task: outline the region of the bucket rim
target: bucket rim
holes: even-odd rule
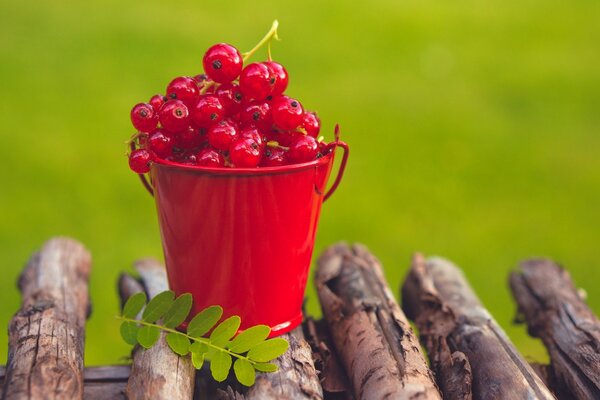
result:
[[[207,166],[187,165],[169,161],[161,158],[157,158],[152,162],[152,167],[158,167],[179,170],[182,172],[192,172],[209,174],[234,176],[235,175],[267,175],[291,172],[308,169],[318,166],[328,164],[334,152],[330,151],[328,153],[317,159],[309,162],[270,167],[244,168],[211,167]]]

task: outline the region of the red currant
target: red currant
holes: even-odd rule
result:
[[[242,124],[247,127],[255,127],[261,130],[267,130],[271,127],[272,121],[271,114],[271,110],[270,106],[268,102],[252,102],[244,106],[240,114],[240,120]]]
[[[302,163],[311,161],[315,159],[318,153],[318,144],[314,138],[310,136],[304,135],[299,135],[291,144],[288,153],[289,160],[293,163]]]
[[[245,97],[249,99],[262,100],[266,99],[272,93],[276,78],[265,64],[261,63],[253,63],[246,66],[242,71],[240,77],[240,88]]]
[[[157,116],[163,104],[165,103],[166,99],[163,95],[159,94],[156,94],[150,98],[149,103],[152,107],[154,111]]]
[[[138,131],[143,132],[151,132],[157,127],[158,117],[153,108],[151,104],[145,103],[139,103],[134,106],[131,111],[130,115],[132,124]]]
[[[259,131],[259,130],[253,127],[247,127],[242,129],[239,133],[239,137],[245,139],[252,139],[262,147],[266,146],[266,142],[264,136]]]
[[[229,157],[234,166],[240,168],[253,168],[258,166],[262,156],[261,146],[253,139],[247,139],[241,138],[232,142],[229,148]]]
[[[196,82],[199,87],[199,88],[203,87],[205,83],[208,79],[208,76],[205,74],[197,74],[199,75],[195,75],[193,78]]]
[[[284,96],[279,96],[272,101],[272,114],[273,122],[275,125],[283,130],[294,130],[302,123],[304,111],[301,104],[298,100]]]
[[[203,139],[202,135],[201,135],[199,130],[190,127],[178,134],[177,139],[177,145],[181,148],[187,150],[196,148],[201,146]]]
[[[148,138],[148,143],[150,150],[154,153],[159,157],[164,158],[170,155],[172,151],[174,143],[173,137],[166,134],[160,129],[156,129]]]
[[[281,166],[287,164],[287,158],[285,150],[277,147],[268,147],[265,151],[262,159],[260,163],[260,167],[268,167]]]
[[[206,128],[213,124],[222,120],[225,114],[225,109],[217,96],[213,95],[202,95],[192,110],[191,114],[194,124],[199,127]]]
[[[209,48],[204,55],[203,60],[203,65],[205,73],[214,81],[220,83],[228,83],[237,78],[242,70],[243,62],[241,55],[236,48],[228,44],[220,43]]]
[[[304,115],[301,126],[302,126],[308,135],[317,138],[319,134],[320,130],[320,124],[321,122],[315,112],[306,112]]]
[[[236,124],[232,121],[228,120],[223,120],[211,126],[208,131],[208,141],[210,145],[219,150],[227,150],[232,142],[237,136],[237,128]]]
[[[178,77],[172,80],[167,87],[166,92],[166,97],[170,99],[174,99],[181,100],[190,109],[196,102],[199,95],[199,89],[197,84],[195,80],[191,77],[181,76],[183,77]]]
[[[241,110],[243,98],[243,95],[239,87],[239,85],[235,84],[226,83],[221,85],[216,89],[215,93],[221,102],[225,109],[228,114],[236,114]]]
[[[184,103],[180,100],[168,100],[163,106],[159,114],[159,119],[163,128],[172,133],[178,133],[188,128],[190,121],[188,109]]]
[[[263,63],[271,70],[271,75],[275,77],[275,82],[272,93],[273,96],[277,96],[283,94],[287,88],[289,81],[288,74],[285,68],[280,64],[276,62],[272,61],[267,61]]]
[[[196,156],[196,160],[197,165],[203,166],[214,167],[222,167],[226,164],[224,158],[221,153],[214,149],[210,148],[205,148],[200,151]]]
[[[150,164],[152,160],[152,156],[151,152],[145,149],[136,149],[130,153],[129,158],[129,165],[132,170],[137,173],[141,174],[149,172]]]

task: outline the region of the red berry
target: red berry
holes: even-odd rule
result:
[[[298,135],[302,135],[300,133],[296,132],[289,132],[286,131],[282,132],[273,132],[271,135],[271,140],[277,141],[279,145],[286,146],[286,147],[290,145]]]
[[[249,139],[251,139],[255,141],[262,147],[267,144],[265,140],[264,135],[261,134],[259,130],[253,127],[247,127],[240,130],[239,135],[240,138]]]
[[[190,150],[201,146],[203,139],[202,135],[201,135],[199,130],[190,127],[178,134],[177,139],[177,146],[185,150]]]
[[[182,77],[178,77],[172,80],[167,87],[166,92],[166,97],[169,99],[175,99],[180,100],[189,107],[192,107],[195,103],[199,95],[199,90],[198,86],[196,82],[193,78],[184,76]]]
[[[203,60],[203,65],[205,73],[214,81],[220,83],[228,83],[237,78],[242,70],[243,62],[241,55],[236,48],[228,44],[220,43],[209,48],[204,55]]]
[[[170,155],[172,151],[174,143],[173,137],[166,134],[160,129],[157,129],[149,136],[148,141],[149,149],[159,157],[164,158]]]
[[[315,159],[318,153],[318,144],[313,137],[304,135],[299,135],[291,144],[288,153],[289,160],[293,163],[302,163],[311,161]]]
[[[304,111],[301,104],[298,100],[284,96],[279,96],[272,101],[272,113],[273,123],[282,130],[294,130],[302,123]]]
[[[208,76],[205,74],[199,74],[193,77],[193,78],[196,82],[200,89],[208,79]]]
[[[203,166],[214,167],[222,167],[226,164],[224,158],[221,153],[214,149],[210,148],[205,148],[200,151],[196,156],[196,161],[197,165]]]
[[[301,125],[309,136],[317,138],[320,131],[320,125],[321,121],[317,116],[315,112],[306,112],[304,115],[303,120]]]
[[[210,145],[219,150],[227,150],[232,142],[237,136],[237,127],[235,123],[229,120],[223,120],[211,126],[208,131],[208,141]]]
[[[271,75],[275,77],[275,82],[272,93],[273,96],[277,96],[283,94],[287,88],[289,81],[288,74],[285,68],[280,64],[276,62],[272,61],[267,61],[263,63],[271,70]]]
[[[217,96],[213,95],[202,95],[192,110],[192,119],[195,125],[202,128],[206,128],[213,124],[222,120],[225,114],[225,109]]]
[[[247,99],[264,100],[272,93],[276,78],[265,64],[261,63],[253,63],[248,65],[242,70],[239,81],[240,83],[240,88],[242,92]]]
[[[268,102],[251,102],[243,108],[240,114],[240,123],[246,127],[254,127],[266,131],[272,126],[271,108]]]
[[[159,94],[156,94],[150,98],[149,103],[152,107],[154,111],[157,116],[163,104],[165,103],[166,99],[163,95]]]
[[[153,108],[152,105],[145,103],[139,103],[134,106],[131,111],[130,115],[132,124],[138,131],[147,133],[152,131],[157,127],[158,117]]]
[[[244,97],[239,87],[239,85],[235,84],[226,83],[219,86],[215,93],[221,102],[225,109],[228,114],[236,114],[241,110],[243,97]]]
[[[186,129],[189,125],[190,121],[188,108],[186,106],[181,100],[168,100],[163,106],[159,114],[159,119],[161,124],[164,129],[172,133],[177,133]]]
[[[262,156],[261,146],[253,139],[245,139],[241,138],[232,142],[229,151],[229,157],[234,166],[240,168],[253,168],[258,166]]]
[[[141,174],[149,172],[150,166],[151,160],[152,162],[152,157],[151,152],[145,149],[136,149],[130,153],[129,158],[129,165],[132,170],[137,173]]]
[[[260,165],[262,167],[266,167],[281,166],[287,164],[287,158],[285,150],[277,147],[268,147],[265,151],[262,159]]]

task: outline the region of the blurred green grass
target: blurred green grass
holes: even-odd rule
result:
[[[565,263],[577,283],[586,288],[592,308],[600,313],[598,242],[600,231],[600,72],[600,25],[596,24],[600,9],[598,1],[440,1],[305,2],[192,2],[48,1],[28,2],[9,0],[0,3],[1,151],[4,184],[0,194],[0,240],[4,274],[0,284],[0,326],[6,326],[20,299],[14,282],[30,254],[52,235],[71,235],[90,247],[95,261],[90,286],[94,311],[87,328],[86,364],[119,363],[129,350],[118,337],[116,279],[138,256],[162,256],[153,203],[126,166],[124,142],[132,132],[127,116],[132,105],[164,89],[172,76],[200,73],[202,53],[209,45],[222,40],[249,50],[278,17],[283,41],[273,46],[274,55],[291,73],[289,93],[301,99],[307,108],[318,110],[328,133],[338,121],[352,149],[351,161],[341,188],[323,209],[316,252],[341,239],[366,243],[381,259],[394,292],[402,280],[413,251],[442,255],[460,264],[481,299],[527,357],[540,360],[546,356],[541,345],[511,323],[515,310],[506,285],[508,271],[522,258],[545,255]],[[6,357],[6,330],[0,330],[0,364]],[[309,287],[309,311],[318,313],[314,290]]]

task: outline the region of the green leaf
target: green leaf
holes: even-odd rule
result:
[[[135,322],[125,321],[121,323],[120,330],[121,335],[125,342],[131,345],[135,345],[137,342],[137,337],[139,326]]]
[[[224,346],[236,333],[239,328],[241,321],[239,316],[231,316],[220,323],[213,331],[210,336],[210,342],[216,346]]]
[[[200,337],[207,333],[221,318],[223,313],[223,309],[219,306],[210,306],[199,313],[192,319],[188,325],[187,332],[189,336],[196,337]]]
[[[173,291],[168,290],[160,293],[151,299],[147,305],[143,313],[143,321],[152,323],[156,321],[162,317],[172,305],[174,300],[175,295]]]
[[[269,326],[265,325],[257,325],[247,329],[243,331],[234,338],[229,348],[232,352],[238,353],[242,353],[246,352],[252,348],[265,340],[269,335],[271,330]]]
[[[174,328],[180,325],[187,317],[191,309],[192,305],[192,295],[189,293],[184,293],[175,300],[169,309],[168,309],[163,318],[163,325],[169,328]]]
[[[137,342],[143,347],[147,349],[151,348],[158,340],[160,336],[160,330],[158,327],[148,326],[143,326],[138,330],[137,335]]]
[[[193,366],[198,370],[202,368],[204,361],[204,353],[200,353],[192,352],[191,354],[191,358]]]
[[[123,308],[122,315],[127,318],[135,318],[140,311],[141,311],[147,300],[146,294],[143,292],[138,292],[128,298]]]
[[[201,354],[207,353],[209,349],[207,345],[205,343],[197,342],[193,342],[190,347],[189,350],[193,353],[203,353]]]
[[[255,381],[255,370],[251,363],[247,360],[243,359],[237,359],[234,364],[234,371],[238,381],[242,384],[246,386],[252,386]]]
[[[224,351],[217,351],[211,360],[210,367],[213,378],[218,382],[224,381],[227,377],[232,364],[232,359],[230,355]]]
[[[190,350],[190,343],[189,339],[182,334],[172,332],[167,334],[166,339],[169,346],[175,353],[181,356],[185,356]]]
[[[247,357],[254,361],[261,362],[267,362],[280,356],[286,352],[290,344],[284,339],[280,338],[275,338],[264,341],[253,348],[248,352]]]
[[[257,371],[266,372],[274,372],[278,371],[279,367],[275,364],[269,363],[256,363],[255,362],[254,367]]]

